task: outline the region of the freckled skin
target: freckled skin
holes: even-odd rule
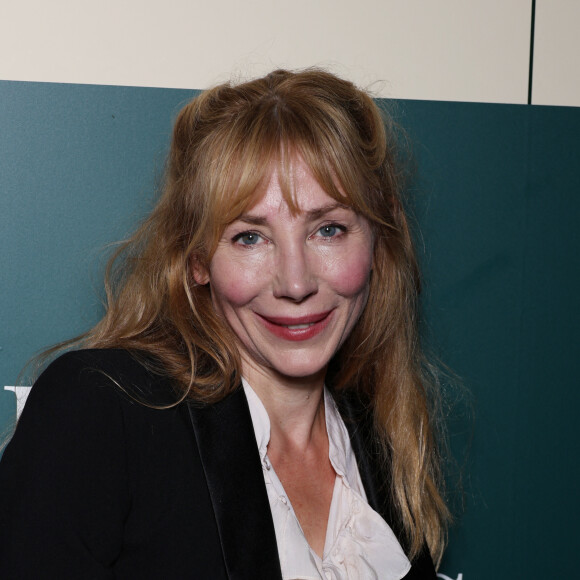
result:
[[[284,200],[276,172],[272,173],[265,195],[239,219],[226,227],[210,264],[209,273],[193,267],[197,283],[210,283],[214,307],[227,321],[241,342],[243,372],[251,384],[265,381],[322,383],[328,363],[350,332],[363,310],[367,300],[370,270],[372,266],[373,239],[368,222],[349,208],[340,205],[326,194],[301,160],[295,162],[294,185],[300,213],[293,216]],[[290,340],[276,335],[264,320],[274,317],[294,318],[325,316],[324,322],[313,324],[312,338]]]

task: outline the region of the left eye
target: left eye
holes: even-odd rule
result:
[[[332,237],[338,234],[340,230],[338,226],[333,224],[329,224],[331,225],[326,225],[320,228],[318,231],[319,234],[324,237]]]

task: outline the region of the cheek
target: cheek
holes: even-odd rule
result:
[[[327,269],[327,275],[335,292],[346,297],[355,297],[360,294],[365,293],[368,288],[369,277],[372,264],[372,257],[369,251],[363,252],[353,252],[342,258],[329,263]]]
[[[251,269],[234,263],[222,264],[218,261],[216,264],[212,263],[210,270],[210,284],[212,297],[214,305],[218,311],[222,311],[228,307],[237,307],[245,305],[255,297],[259,290],[259,285],[260,277]]]

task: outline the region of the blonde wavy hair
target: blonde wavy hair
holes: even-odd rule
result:
[[[84,345],[98,348],[119,347],[152,353],[181,388],[183,397],[209,403],[222,399],[239,385],[241,364],[235,336],[212,306],[210,288],[193,282],[192,263],[208,267],[223,229],[253,204],[276,163],[282,185],[290,183],[292,158],[299,154],[328,195],[349,205],[368,220],[375,234],[374,260],[368,303],[358,323],[331,363],[334,390],[351,390],[363,395],[372,410],[379,448],[390,473],[392,497],[408,539],[412,559],[426,542],[436,563],[443,551],[448,513],[441,494],[439,458],[434,439],[431,387],[418,340],[417,307],[419,276],[411,235],[401,199],[401,180],[392,125],[365,91],[323,70],[311,69],[299,72],[277,70],[260,79],[238,84],[225,83],[202,93],[183,108],[176,120],[162,195],[155,209],[133,236],[122,245],[109,264],[106,277],[107,309],[105,316],[82,340]],[[282,189],[291,208],[295,208],[289,186]]]

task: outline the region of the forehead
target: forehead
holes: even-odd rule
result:
[[[338,200],[327,193],[306,164],[301,158],[295,158],[291,166],[291,170],[287,172],[282,172],[280,166],[274,165],[263,186],[257,194],[256,198],[245,213],[263,213],[267,214],[288,213],[294,215],[332,209],[338,207],[350,208],[350,203],[343,193]]]

